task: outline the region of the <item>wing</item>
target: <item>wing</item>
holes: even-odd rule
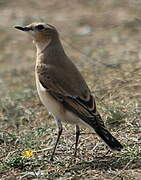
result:
[[[85,116],[86,120],[89,117],[93,117],[93,116],[96,112],[96,108],[95,101],[92,95],[91,94],[89,89],[84,80],[79,72],[74,70],[75,75],[74,76],[70,76],[69,72],[67,70],[64,78],[64,68],[62,68],[58,67],[56,72],[56,68],[54,68],[54,66],[43,64],[41,64],[37,66],[37,72],[39,79],[40,82],[45,89],[57,100],[64,104],[65,107],[69,110],[73,112],[83,119]]]

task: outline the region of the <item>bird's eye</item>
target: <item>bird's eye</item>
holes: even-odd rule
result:
[[[42,25],[37,25],[36,28],[40,30],[44,29],[44,26]]]

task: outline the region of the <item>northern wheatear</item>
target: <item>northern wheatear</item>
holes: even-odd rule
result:
[[[78,141],[80,133],[79,125],[81,124],[89,127],[93,129],[105,142],[111,149],[120,151],[123,148],[119,141],[111,135],[111,133],[107,130],[101,117],[96,108],[95,100],[90,91],[85,81],[80,73],[76,67],[68,57],[65,52],[59,38],[59,35],[55,27],[49,24],[43,23],[33,23],[26,26],[14,26],[18,29],[29,33],[32,37],[36,46],[37,50],[37,55],[35,71],[37,90],[40,98],[42,102],[48,110],[53,116],[56,121],[58,128],[58,136],[52,153],[51,160],[52,160],[60,137],[62,132],[62,126],[61,121],[72,124],[76,125],[76,137],[75,150],[74,155],[76,156]]]

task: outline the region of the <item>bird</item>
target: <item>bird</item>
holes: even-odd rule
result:
[[[59,141],[63,129],[62,122],[74,125],[76,130],[75,134],[76,134],[75,146],[74,153],[74,157],[76,157],[81,125],[89,128],[93,129],[102,140],[113,150],[120,151],[123,147],[119,141],[109,132],[104,123],[97,109],[95,99],[82,75],[74,63],[70,59],[65,52],[65,51],[61,42],[58,30],[52,25],[47,23],[41,22],[34,22],[30,24],[25,26],[15,26],[16,29],[26,32],[31,36],[36,47],[37,53],[35,67],[35,75],[37,90],[41,101],[54,118],[56,122],[58,133],[54,148],[53,149],[50,160],[53,161],[57,145]]]

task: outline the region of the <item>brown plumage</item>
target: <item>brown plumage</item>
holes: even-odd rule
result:
[[[59,131],[58,136],[53,153],[52,152],[51,160],[53,158],[58,141],[62,132],[62,128],[61,121],[77,125],[76,126],[76,137],[75,156],[80,132],[79,128],[79,124],[87,125],[87,126],[92,128],[105,142],[111,149],[120,151],[122,149],[122,145],[111,134],[106,128],[99,114],[96,109],[95,101],[85,81],[80,73],[76,67],[67,56],[65,53],[59,38],[59,35],[55,27],[51,25],[43,23],[33,23],[25,27],[17,26],[15,28],[28,32],[32,36],[36,45],[37,49],[37,56],[35,72],[36,76],[36,80],[37,88],[40,98],[43,103],[47,108],[53,115],[57,123]]]

